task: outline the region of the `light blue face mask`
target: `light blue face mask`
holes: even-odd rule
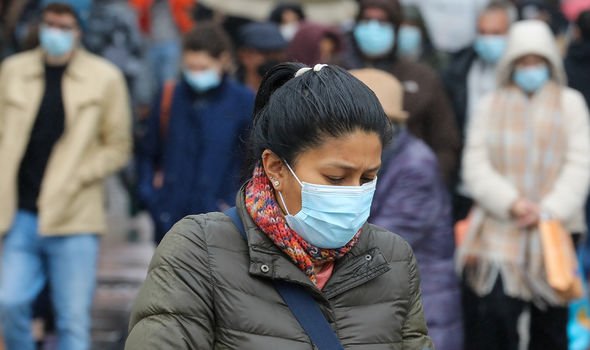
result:
[[[301,182],[289,165],[285,162],[290,171],[301,186],[302,208],[296,215],[290,215],[281,192],[278,193],[287,213],[285,217],[289,227],[299,234],[305,241],[319,248],[334,249],[343,247],[350,241],[366,222],[369,216],[372,200],[375,192],[377,179],[360,186],[338,186],[318,185]]]
[[[213,89],[217,87],[221,84],[221,77],[219,73],[214,69],[208,69],[208,70],[196,72],[188,70],[184,70],[183,74],[188,84],[197,92],[204,92]]]
[[[353,34],[356,42],[360,50],[368,57],[377,57],[387,55],[392,49],[395,42],[395,30],[391,24],[382,23],[376,20],[369,21],[363,21],[358,23],[355,28]]]
[[[488,63],[493,64],[497,63],[504,53],[507,45],[506,37],[499,35],[479,35],[474,44],[474,48],[479,57],[483,60]]]
[[[60,57],[70,52],[74,49],[74,45],[75,41],[73,32],[59,29],[42,26],[39,34],[40,44],[43,49],[47,55],[55,57]]]
[[[402,25],[399,31],[398,38],[398,52],[403,56],[413,58],[417,58],[422,52],[422,34],[419,28],[414,26]]]
[[[548,66],[544,64],[528,67],[516,68],[513,75],[513,79],[516,84],[523,90],[528,93],[533,93],[540,89],[550,78],[550,72]]]

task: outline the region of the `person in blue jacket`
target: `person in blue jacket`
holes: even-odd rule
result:
[[[239,187],[243,143],[251,118],[254,101],[253,92],[230,77],[228,71],[231,64],[231,45],[227,34],[214,23],[202,23],[184,37],[182,61],[182,76],[177,82],[167,82],[157,96],[143,136],[139,143],[137,160],[139,183],[139,196],[152,216],[155,227],[155,240],[158,244],[173,224],[186,215],[217,211],[234,205],[235,195]]]

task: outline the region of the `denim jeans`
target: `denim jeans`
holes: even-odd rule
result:
[[[47,280],[51,289],[51,298],[56,316],[56,324],[59,350],[85,350],[90,348],[90,314],[95,285],[99,240],[96,234],[85,234],[47,237],[39,235],[37,215],[26,211],[19,211],[15,217],[12,227],[4,238],[1,259],[0,294],[0,313],[3,333],[7,350],[34,350],[35,346],[31,331],[32,305]]]
[[[153,43],[149,49],[148,54],[148,59],[152,68],[156,85],[158,88],[166,81],[177,78],[179,71],[181,55],[181,48],[179,40],[171,40],[165,42]]]

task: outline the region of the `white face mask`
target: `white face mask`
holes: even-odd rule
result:
[[[314,246],[321,248],[334,249],[343,247],[350,241],[366,222],[370,214],[370,210],[376,187],[377,179],[360,186],[339,186],[319,185],[301,182],[289,165],[285,162],[289,170],[301,186],[302,207],[300,211],[294,215],[290,214],[281,192],[278,193],[287,213],[285,217],[289,227],[299,234],[303,239]]]
[[[290,23],[281,25],[279,29],[280,29],[281,34],[286,41],[290,41],[293,39],[297,32],[299,28],[299,24],[296,22],[292,22]]]

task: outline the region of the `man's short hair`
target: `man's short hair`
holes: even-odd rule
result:
[[[45,6],[42,12],[43,16],[47,13],[54,13],[59,15],[68,14],[72,16],[76,20],[76,24],[80,27],[80,19],[78,16],[78,14],[73,7],[66,3],[58,2],[53,2]]]
[[[510,1],[506,0],[492,0],[480,13],[480,18],[484,14],[494,11],[500,10],[506,12],[508,16],[510,24],[515,23],[518,19],[518,10]]]
[[[590,41],[590,10],[586,10],[582,12],[581,12],[578,17],[576,23],[580,31],[581,36],[584,41]]]
[[[186,33],[183,39],[183,51],[204,51],[211,55],[212,57],[219,58],[222,53],[231,51],[232,47],[230,39],[227,33],[217,24],[213,22],[202,22],[188,33]]]

